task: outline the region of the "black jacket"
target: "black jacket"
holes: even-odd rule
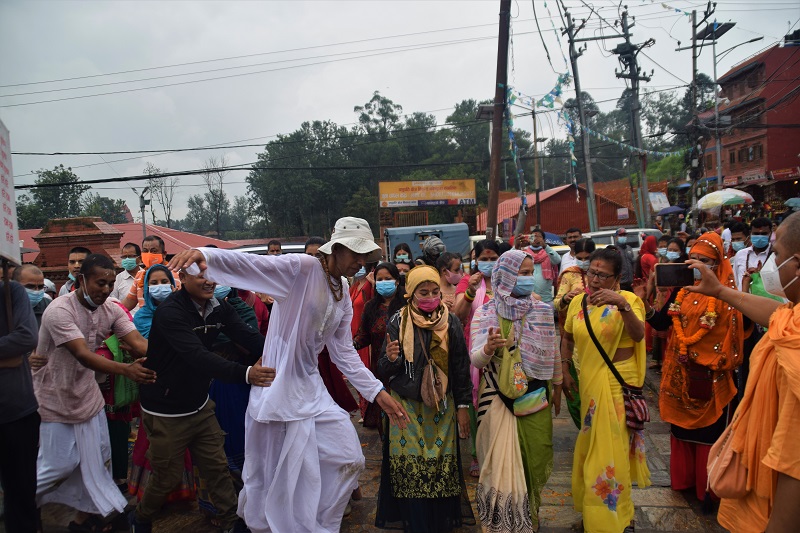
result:
[[[246,366],[223,358],[210,351],[221,332],[249,352],[246,363],[253,366],[263,352],[264,338],[258,331],[245,324],[231,305],[223,301],[203,320],[184,288],[172,294],[157,307],[153,317],[145,366],[157,372],[156,384],[140,385],[140,399],[142,407],[147,411],[164,414],[184,414],[199,410],[207,400],[209,386],[212,379],[235,383],[245,383]]]
[[[452,391],[456,405],[472,405],[472,384],[470,376],[470,362],[462,327],[460,322],[454,314],[449,313],[448,336],[449,341],[448,352],[449,357],[448,368],[448,391]],[[386,356],[386,342],[382,347],[380,356],[377,362],[376,376],[385,382],[388,380],[391,390],[405,398],[421,401],[421,386],[424,367],[427,363],[420,344],[419,338],[415,333],[414,338],[414,379],[409,378],[405,370],[405,360],[402,349],[397,359],[392,363]],[[387,334],[392,341],[399,339],[400,312],[396,312],[387,322]],[[429,346],[432,334],[430,330],[421,329],[423,341]]]

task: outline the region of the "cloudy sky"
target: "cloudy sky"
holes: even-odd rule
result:
[[[11,132],[14,152],[101,152],[174,149],[237,144],[264,144],[279,134],[292,132],[305,120],[329,119],[346,126],[357,120],[352,108],[368,101],[375,89],[404,107],[404,112],[429,111],[442,123],[455,104],[467,98],[492,98],[496,65],[499,0],[351,1],[73,1],[1,0],[0,13],[0,118]],[[654,38],[657,43],[639,58],[645,70],[655,69],[651,90],[683,86],[691,79],[691,55],[673,50],[690,42],[690,18],[675,10],[706,9],[701,1],[670,0],[670,10],[651,0],[628,0],[629,12],[637,18],[633,42]],[[549,65],[529,1],[512,2],[513,62],[508,82],[525,94],[539,96],[550,90],[565,67],[553,26],[562,27],[555,1],[535,0],[536,12],[554,68]],[[64,163],[85,180],[140,175],[147,162],[171,171],[198,169],[209,156],[225,156],[231,165],[255,162],[259,147],[146,155],[13,156],[16,185],[34,182],[32,171]],[[720,40],[718,51],[763,35],[763,41],[743,45],[718,61],[720,75],[734,64],[775,43],[800,19],[800,4],[795,0],[720,0],[715,17],[720,21],[737,21],[737,26]],[[619,62],[599,45],[591,42],[579,63],[582,86],[598,100],[617,98],[625,85],[613,75]],[[589,18],[582,37],[614,33],[599,17],[612,23],[619,15],[615,0],[564,0],[575,18]],[[129,182],[92,186],[100,194],[125,199],[134,211],[139,204]],[[184,216],[187,197],[199,191],[200,176],[182,178],[176,201],[178,219]],[[229,195],[246,194],[245,172],[231,172],[227,178]],[[544,117],[541,136],[563,135],[555,121]],[[699,58],[699,70],[712,73],[712,56],[709,49]],[[531,120],[527,117],[516,122],[529,129]]]

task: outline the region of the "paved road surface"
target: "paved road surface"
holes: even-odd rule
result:
[[[699,503],[693,495],[672,491],[669,487],[669,440],[668,425],[660,420],[655,393],[658,386],[658,376],[650,371],[646,391],[651,409],[652,421],[647,427],[648,460],[654,485],[646,489],[634,489],[633,496],[636,507],[636,532],[724,532],[712,516],[702,516]],[[565,412],[554,420],[554,440],[555,456],[553,473],[543,495],[541,514],[543,533],[572,533],[570,526],[580,519],[572,508],[570,477],[573,448],[577,430]],[[380,477],[381,445],[376,431],[363,429],[356,423],[366,459],[367,468],[360,479],[364,498],[353,504],[353,513],[344,520],[342,532],[368,532],[381,531],[373,526],[376,506],[376,495]],[[186,503],[168,506],[162,513],[162,517],[154,525],[154,531],[161,533],[185,532],[196,533],[217,533],[217,529],[212,527],[197,512],[196,505]],[[66,525],[71,518],[71,512],[62,506],[47,505],[42,512],[46,533],[67,533]],[[474,502],[475,479],[467,476],[468,491]],[[480,532],[479,526],[463,527],[461,532]],[[465,466],[470,463],[468,455],[463,458]]]

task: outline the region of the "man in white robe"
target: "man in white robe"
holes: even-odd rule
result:
[[[350,325],[353,313],[345,277],[354,275],[365,263],[379,260],[380,252],[367,222],[362,219],[346,217],[337,221],[331,241],[320,247],[320,257],[301,254],[262,256],[210,248],[180,252],[170,263],[171,269],[205,270],[205,278],[218,283],[268,294],[275,299],[261,363],[277,370],[271,388],[252,388],[246,419],[245,463],[238,512],[253,533],[338,532],[351,493],[358,485],[358,478],[365,465],[362,449],[349,415],[336,404],[327,391],[318,370],[318,355],[326,344],[332,360],[363,397],[380,405],[392,423],[405,427],[409,415],[383,388],[381,383],[363,364],[353,346]]]

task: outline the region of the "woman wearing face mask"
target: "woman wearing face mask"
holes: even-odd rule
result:
[[[464,336],[467,342],[468,351],[470,347],[470,326],[476,310],[492,298],[491,274],[495,263],[499,256],[499,245],[496,241],[486,239],[476,243],[473,250],[475,259],[471,266],[470,276],[463,276],[456,288],[456,302],[452,310],[464,326]],[[475,408],[477,404],[477,394],[480,378],[480,371],[472,365],[470,372],[473,388],[473,401],[469,411],[471,423],[471,452],[473,459],[469,470],[471,477],[478,477],[480,471],[474,439],[477,429],[477,420]]]
[[[666,259],[668,243],[671,238],[667,235],[663,235],[658,238],[657,245],[657,258],[659,263],[667,262],[667,257]]]
[[[639,252],[635,267],[635,279],[648,280],[658,259],[656,256],[657,252],[657,241],[655,236],[649,235],[644,240]]]
[[[410,247],[407,243],[400,243],[393,249],[393,262],[400,274],[401,278],[401,286],[407,272],[412,268],[413,256]]]
[[[360,326],[352,341],[357,351],[366,348],[370,350],[370,364],[368,368],[375,373],[381,349],[385,340],[387,320],[399,310],[405,303],[402,292],[398,289],[399,281],[399,273],[394,264],[384,262],[378,264],[374,271],[375,281],[375,295],[365,306]],[[364,417],[363,426],[370,428],[378,428],[382,434],[382,427],[380,427],[380,407],[375,403],[368,403]]]
[[[617,290],[622,269],[622,257],[617,249],[609,247],[592,253],[586,277],[588,285],[587,291],[574,297],[568,308],[561,345],[561,359],[566,371],[576,350],[581,358],[579,387],[582,425],[575,444],[572,474],[572,490],[575,509],[584,516],[580,530],[591,532],[632,532],[634,512],[631,491],[633,481],[641,488],[650,485],[650,473],[646,462],[643,431],[630,429],[627,425],[621,385],[610,369],[597,344],[601,346],[613,366],[627,385],[640,386],[644,384],[646,357],[644,338],[644,309],[641,300],[631,292]],[[574,385],[569,374],[564,373],[563,393],[570,399]],[[589,325],[595,334],[597,345],[589,334]]]
[[[800,520],[800,472],[797,459],[800,455],[800,441],[795,437],[800,423],[800,362],[797,355],[800,350],[800,285],[797,281],[800,274],[800,213],[793,213],[778,227],[774,251],[761,270],[765,288],[774,296],[788,299],[791,304],[785,305],[764,297],[740,292],[723,284],[699,263],[693,261],[692,266],[701,272],[702,281],[690,289],[692,298],[702,294],[719,300],[743,313],[755,322],[768,329],[750,356],[751,373],[744,396],[732,418],[731,427],[732,446],[740,455],[740,462],[747,470],[747,490],[740,498],[722,499],[718,514],[718,523],[734,533],[786,532],[795,531]]]
[[[521,250],[510,250],[502,255],[497,262],[492,275],[495,297],[476,312],[471,329],[473,349],[470,356],[473,365],[484,370],[479,396],[477,448],[481,470],[476,496],[480,520],[485,530],[491,530],[499,522],[505,526],[503,531],[537,531],[539,527],[539,511],[542,490],[548,479],[553,465],[552,418],[550,407],[542,401],[549,398],[555,405],[556,417],[560,411],[562,370],[551,306],[530,297],[535,284],[533,258]],[[542,399],[534,409],[519,413],[513,401],[503,396],[497,386],[502,358],[511,357],[510,351],[518,351],[522,361],[522,369],[528,381],[527,393]],[[550,385],[555,388],[550,396]]]
[[[463,277],[462,260],[460,254],[449,252],[443,252],[436,261],[436,267],[440,274],[440,283],[442,300],[448,308],[451,312],[456,300],[456,288]]]
[[[574,249],[575,265],[568,267],[560,274],[557,284],[558,289],[554,301],[558,315],[560,330],[562,334],[567,311],[573,298],[579,294],[585,292],[587,286],[586,275],[590,265],[589,258],[596,248],[594,241],[589,238],[584,238],[574,242]],[[577,391],[573,391],[573,400],[567,400],[567,406],[576,427],[580,428],[580,399]],[[569,372],[572,378],[577,382],[580,365],[579,354],[574,353],[572,363],[569,367]]]
[[[472,387],[469,375],[469,361],[461,324],[441,301],[439,284],[440,276],[434,267],[417,266],[409,272],[406,282],[408,304],[388,320],[386,338],[375,374],[390,383],[392,396],[404,406],[411,420],[405,430],[394,426],[385,427],[384,452],[375,526],[382,528],[402,527],[407,532],[446,532],[461,526],[464,521],[472,519],[471,506],[462,504],[462,480],[458,438],[468,438],[470,429],[468,412]],[[447,376],[444,399],[433,408],[422,401],[421,390],[424,370],[430,360]]]
[[[665,350],[672,331],[672,320],[668,313],[669,308],[677,296],[677,288],[658,288],[655,283],[655,272],[653,272],[645,287],[644,283],[635,284],[634,291],[643,301],[645,305],[647,324],[652,332],[652,348],[653,360],[649,367],[660,373]],[[668,241],[666,256],[667,261],[671,263],[684,263],[688,258],[685,252],[685,245],[682,239],[674,238]]]
[[[134,316],[134,324],[141,335],[145,338],[149,337],[153,317],[156,307],[177,289],[172,273],[164,265],[156,264],[148,269],[144,275],[143,287],[147,288],[144,292],[144,304]],[[140,425],[132,454],[131,467],[128,482],[129,493],[141,500],[151,473],[152,469],[146,455],[149,448],[149,441],[143,427]],[[179,501],[194,501],[196,496],[194,475],[190,454],[188,450],[184,453],[184,471],[180,484],[168,497],[168,502]]]
[[[693,293],[684,288],[678,291],[673,304],[667,308],[673,325],[663,362],[663,375],[659,397],[659,408],[662,419],[671,424],[671,454],[670,469],[672,490],[685,490],[694,487],[698,499],[706,502],[706,508],[710,508],[712,494],[706,492],[707,480],[706,464],[711,446],[721,434],[730,419],[729,404],[736,394],[732,371],[743,362],[743,319],[741,313],[722,303],[717,298]],[[722,238],[715,233],[709,232],[698,238],[688,258],[703,264],[723,285],[735,288],[731,264],[724,255]],[[699,278],[701,271],[695,269],[695,277]]]

